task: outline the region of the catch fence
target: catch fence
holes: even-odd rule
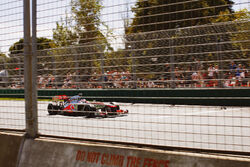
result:
[[[250,108],[241,106],[241,100],[247,103],[249,96],[241,95],[235,92],[249,92],[250,83],[249,74],[249,65],[250,61],[249,50],[250,43],[249,30],[249,1],[245,0],[237,1],[212,1],[204,0],[196,1],[128,0],[124,1],[120,0],[33,0],[31,4],[29,0],[15,0],[0,2],[0,26],[1,68],[0,75],[1,97],[8,97],[1,100],[0,105],[1,112],[0,125],[1,129],[11,129],[20,130],[27,129],[27,133],[36,138],[37,134],[92,140],[142,144],[166,147],[229,151],[237,153],[249,153],[250,147]],[[128,109],[128,114],[117,115],[106,118],[93,118],[62,116],[65,107],[58,109],[58,115],[48,115],[48,105],[54,95],[63,95],[74,96],[69,91],[83,94],[87,100],[114,101],[123,101],[120,105],[124,110]],[[198,96],[195,92],[186,95],[191,90],[199,90],[201,94],[226,90],[232,94]],[[138,104],[134,102],[145,102],[145,98],[154,104]],[[227,99],[233,105],[239,102],[237,107],[227,106]],[[115,90],[122,90],[114,95],[108,94]],[[184,92],[173,97],[172,91],[177,92]],[[40,91],[47,91],[46,95],[36,94]],[[206,103],[195,103],[201,99],[205,99]],[[88,92],[97,90],[93,96]],[[99,90],[103,92],[108,95],[99,94]],[[24,101],[19,97],[26,97]],[[29,123],[31,119],[35,124]]]

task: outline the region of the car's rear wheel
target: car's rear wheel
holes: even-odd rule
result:
[[[84,109],[85,113],[86,112],[85,116],[86,114],[86,117],[90,118],[95,117],[94,110],[95,112],[94,108],[93,108],[88,105],[86,105]]]
[[[55,115],[56,113],[55,109],[53,105],[53,104],[50,103],[47,108],[48,110],[49,115]]]
[[[106,106],[105,106],[104,110],[107,114],[108,115],[112,115],[113,114],[111,108],[112,107]]]

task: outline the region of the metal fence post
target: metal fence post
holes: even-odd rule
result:
[[[104,72],[105,74],[104,69],[104,54],[102,51],[101,56],[101,72],[102,76],[101,74],[102,85],[102,89],[105,89],[105,81],[104,74],[105,76]]]
[[[174,50],[173,45],[173,37],[170,37],[169,42],[170,47],[169,45],[170,52],[169,50],[170,54],[170,64],[171,78],[170,76],[171,80],[171,84],[170,82],[171,88],[175,89],[174,88],[176,87],[175,80],[175,68],[174,61],[173,48]]]
[[[30,19],[30,0],[24,0],[24,53],[24,75],[25,81],[24,79],[25,91],[25,103],[26,129],[26,133],[27,137],[35,138],[38,134],[37,112],[37,102],[36,79],[36,59],[33,59],[32,53],[33,54],[36,52],[36,33],[33,34],[32,40],[33,44],[31,48]],[[32,21],[36,22],[36,18],[34,12],[36,13],[36,7],[32,9],[32,15],[33,13]],[[32,0],[32,7],[36,6],[36,0]],[[36,29],[34,29],[35,25],[34,23],[32,32],[36,32]],[[33,53],[32,51],[34,48]]]
[[[135,89],[137,89],[137,83],[136,68],[136,61],[134,57],[134,54],[132,54],[132,73],[133,87]]]
[[[219,34],[221,33],[217,30],[216,26],[217,25],[213,26],[212,27],[216,34],[215,39],[216,37],[216,46],[217,50],[216,48],[217,52],[216,50],[218,65],[219,63],[219,70],[218,81],[219,79],[218,84],[219,88],[223,88],[224,87],[223,82],[224,81],[222,81],[224,77],[223,76],[223,68],[221,60],[222,60],[221,55],[221,40],[220,36],[218,39],[218,34]]]

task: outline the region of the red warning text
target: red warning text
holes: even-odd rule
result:
[[[170,161],[168,160],[164,160],[149,158],[143,158],[135,156],[127,156],[127,157],[123,155],[111,153],[103,153],[92,151],[88,151],[78,150],[76,154],[76,161],[84,162],[90,164],[95,164],[98,166],[120,167],[169,167]]]

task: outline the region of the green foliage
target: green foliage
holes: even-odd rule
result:
[[[126,39],[134,52],[133,53],[134,57],[138,57],[136,62],[138,66],[137,73],[156,72],[154,77],[158,77],[160,72],[164,71],[165,63],[169,63],[180,64],[181,68],[180,70],[191,70],[187,68],[193,68],[192,62],[199,60],[202,61],[218,61],[222,58],[227,59],[229,54],[219,55],[222,57],[218,59],[218,51],[220,51],[234,47],[230,44],[218,44],[222,42],[230,41],[230,35],[216,35],[221,34],[225,31],[224,25],[212,26],[213,23],[226,22],[236,20],[232,9],[233,1],[231,0],[201,0],[197,1],[177,0],[153,0],[145,1],[137,0],[135,7],[131,10],[136,14],[131,24],[126,30]],[[151,61],[150,58],[151,58],[157,61]],[[226,32],[231,31],[227,29]],[[171,56],[173,59],[169,60]]]
[[[71,4],[71,15],[65,19],[65,22],[57,23],[57,27],[53,31],[53,38],[58,48],[50,54],[56,55],[57,68],[68,68],[63,71],[59,74],[63,75],[68,72],[75,72],[79,73],[83,75],[89,76],[95,72],[101,72],[101,61],[106,61],[106,51],[114,51],[107,39],[113,33],[109,30],[108,26],[101,22],[100,15],[101,17],[101,10],[103,7],[100,0],[72,0],[70,6]],[[100,30],[100,26],[106,27],[107,31],[105,34]]]
[[[23,75],[24,63],[23,50],[24,52],[24,40],[22,37],[20,40],[16,42],[9,48],[9,53],[10,51],[9,57],[6,62],[7,62],[6,68],[11,70],[8,72],[12,75]],[[37,38],[37,45],[38,57],[41,57],[37,59],[39,63],[47,63],[49,58],[45,56],[48,56],[50,51],[48,50],[55,47],[54,41],[50,39],[42,37],[39,38]],[[40,56],[44,56],[46,58],[44,58]],[[19,71],[16,70],[18,67]]]
[[[107,52],[105,53],[105,57],[106,59],[105,64],[107,72],[108,71],[113,71],[113,70],[121,72],[127,71],[129,67],[130,67],[128,62],[128,58],[126,54],[123,50],[117,50],[119,51]]]
[[[100,30],[99,29],[100,24],[101,26],[100,13],[101,8],[102,10],[101,0],[73,0],[71,3],[71,10],[73,14],[72,18],[75,22],[75,24],[74,28],[79,38],[79,43],[85,43],[90,42],[94,40],[98,40],[99,38],[104,39],[104,37]]]
[[[73,31],[69,29],[69,27],[64,25],[64,23],[63,23],[60,25],[57,21],[56,26],[56,27],[57,28],[53,29],[53,38],[57,47],[60,47],[72,45],[74,43],[76,43],[77,39],[77,35]]]
[[[72,0],[70,6],[71,4],[71,15],[69,16],[66,14],[65,22],[63,18],[60,25],[59,21],[56,23],[57,25],[55,29],[53,29],[53,38],[58,47],[64,46],[68,46],[73,44],[75,45],[79,44],[79,45],[87,43],[90,43],[94,41],[101,41],[95,43],[103,43],[108,44],[106,38],[102,33],[99,28],[102,24],[101,20],[100,19],[100,12],[102,8],[101,1],[102,0]]]
[[[37,50],[40,51],[38,50],[43,50],[47,49],[52,48],[54,47],[54,43],[53,40],[47,38],[41,37],[39,38],[37,38]],[[24,42],[24,40],[22,37],[20,40],[16,42],[9,48],[10,56],[13,55],[23,53],[24,45],[23,46]]]
[[[1,59],[6,58],[6,55],[4,53],[0,52],[0,57]]]
[[[10,54],[16,54],[23,53],[23,49],[24,47],[23,46],[24,40],[22,37],[20,40],[16,42],[9,48]]]
[[[6,69],[5,64],[8,60],[8,58],[4,53],[0,52],[0,70],[5,69]]]
[[[250,17],[250,12],[246,9],[244,9],[237,12],[236,13],[235,17],[234,24],[237,30],[237,33],[234,33],[232,36],[232,40],[237,42],[233,44],[241,49],[243,54],[245,58],[249,58],[249,53],[250,45],[249,38],[250,40],[250,35],[249,31],[250,27],[250,21],[249,23]]]
[[[221,11],[227,10],[231,13],[233,12],[231,6],[232,8],[233,0],[203,0],[195,1],[177,0],[179,1],[173,0],[166,0],[142,1],[138,0],[133,10],[134,14],[135,12],[135,17],[129,29],[129,33],[142,32],[146,32],[150,31],[172,29],[178,27],[187,27],[197,25],[201,25],[211,23],[211,20],[217,17]],[[152,23],[155,23],[153,27]]]

